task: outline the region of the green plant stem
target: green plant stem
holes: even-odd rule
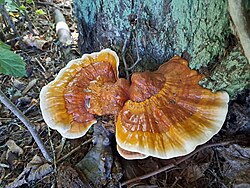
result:
[[[0,90],[0,100],[11,112],[15,114],[26,127],[29,131],[37,144],[40,150],[44,157],[48,162],[52,162],[52,158],[45,147],[45,146],[43,142],[32,124],[30,122],[26,116],[24,116],[22,112],[10,101],[4,93]]]

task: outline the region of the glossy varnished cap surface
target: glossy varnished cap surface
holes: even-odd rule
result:
[[[86,133],[90,126],[96,122],[93,111],[96,112],[101,113],[106,109],[101,105],[104,99],[100,99],[98,106],[96,99],[102,94],[97,92],[104,91],[106,87],[110,90],[109,94],[103,97],[113,98],[112,94],[120,99],[119,104],[113,103],[114,109],[110,108],[111,113],[118,113],[123,105],[123,100],[126,101],[128,96],[123,90],[128,90],[128,84],[126,81],[118,79],[118,73],[119,59],[114,51],[106,49],[99,52],[90,54],[86,54],[81,58],[69,62],[66,67],[61,70],[54,81],[43,87],[40,93],[40,104],[43,117],[48,126],[59,131],[61,135],[67,138],[77,138],[82,136]],[[95,109],[94,104],[99,108],[100,109]],[[101,88],[105,85],[104,89]]]
[[[166,63],[160,66],[158,70],[154,72],[147,71],[142,73],[137,73],[132,76],[132,81],[130,89],[130,99],[125,104],[123,108],[119,113],[116,125],[116,137],[117,143],[122,149],[147,155],[165,159],[185,155],[193,151],[197,145],[205,143],[220,130],[225,120],[228,109],[229,95],[225,92],[213,92],[200,86],[198,82],[204,77],[196,71],[192,70],[188,67],[188,62],[180,57],[176,56]]]

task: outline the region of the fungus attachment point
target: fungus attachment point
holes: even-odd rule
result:
[[[120,111],[128,97],[129,82],[124,79],[118,79],[118,72],[119,60],[115,52],[107,49],[98,53],[86,54],[81,58],[69,62],[66,67],[62,69],[54,80],[44,87],[42,89],[40,93],[40,104],[43,117],[48,126],[59,131],[61,135],[67,138],[77,138],[82,136],[86,133],[90,126],[96,122],[94,115],[114,114],[115,116]]]
[[[123,107],[126,100],[128,100],[129,95],[128,93],[129,87],[129,83],[126,79],[120,78],[114,83],[110,82],[106,83],[99,84],[101,83],[96,83],[90,84],[89,89],[94,92],[92,92],[89,96],[90,100],[89,110],[88,111],[93,114],[100,116],[104,115],[109,114],[117,116],[119,112],[122,108]]]
[[[130,99],[125,104],[118,116],[116,126],[116,138],[118,146],[118,152],[127,159],[131,158],[127,154],[132,156],[130,152],[124,154],[123,150],[134,152],[148,156],[152,156],[164,159],[185,155],[193,151],[196,146],[206,142],[220,130],[225,120],[228,109],[229,95],[225,92],[218,92],[214,93],[202,87],[197,83],[204,77],[196,71],[192,70],[188,67],[188,62],[177,56],[161,66],[156,72],[145,72],[132,75],[130,91]]]

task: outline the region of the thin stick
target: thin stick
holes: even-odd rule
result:
[[[134,70],[134,68],[141,60],[141,58],[140,58],[138,59],[137,59],[135,63],[130,67],[129,68],[125,68],[125,71],[131,71],[133,68]]]
[[[131,36],[132,30],[130,29],[128,36],[125,40],[122,50],[122,57],[125,70],[126,76],[127,81],[129,78],[129,74],[127,65],[125,57],[126,53],[126,51],[128,43],[131,43],[129,41],[131,40]]]
[[[38,59],[38,58],[35,57],[35,59],[39,65],[42,69],[45,74],[47,72],[43,65],[42,64]]]
[[[64,5],[60,5],[60,7],[57,5],[53,3],[47,2],[35,1],[36,4],[42,5],[48,7],[46,6],[50,6],[57,9],[63,10],[63,8],[68,8],[68,7]]]
[[[0,11],[8,24],[12,29],[15,35],[19,36],[19,35],[14,23],[10,17],[3,4],[2,6],[0,3]]]
[[[47,126],[49,140],[52,152],[53,161],[54,167],[54,172],[58,171],[57,170],[56,159],[55,149],[51,138],[51,134],[49,126]]]
[[[21,111],[10,101],[4,93],[0,90],[0,100],[11,112],[15,114],[26,127],[29,131],[37,144],[42,153],[44,157],[48,162],[52,162],[52,159],[50,155],[46,149],[44,144],[38,134],[34,127],[29,121],[27,117],[23,115]]]
[[[57,163],[59,163],[63,161],[64,160],[77,151],[83,146],[91,142],[92,142],[92,138],[89,139],[81,144],[81,145],[78,146],[72,150],[70,151],[72,152],[70,152],[57,160]]]
[[[28,23],[28,28],[31,34],[32,33],[34,36],[35,34],[32,28],[33,27],[31,22],[26,12],[27,11],[23,11],[24,16],[26,20]],[[16,0],[16,4],[19,6],[21,6],[21,4],[19,0]]]
[[[24,116],[25,115],[29,112],[36,106],[37,106],[37,103],[33,104],[24,111],[23,112]]]
[[[72,44],[72,40],[70,30],[66,22],[66,20],[64,16],[60,10],[59,9],[55,9],[54,11],[54,15],[56,27],[56,33],[58,36],[58,38],[60,42],[61,43],[66,46],[68,46]]]
[[[64,147],[66,140],[66,138],[64,137],[61,138],[61,143],[60,144],[57,148],[56,150],[58,150],[56,155],[58,159],[60,157]],[[59,147],[59,151],[58,149]]]
[[[148,178],[170,169],[183,162],[195,154],[199,152],[204,149],[212,147],[221,146],[229,145],[227,144],[238,142],[234,140],[235,141],[229,141],[218,143],[216,143],[208,144],[197,147],[197,149],[191,153],[183,157],[179,158],[174,162],[176,163],[172,163],[161,168],[157,170],[141,176],[131,179],[122,183],[121,186],[124,186],[131,183]]]
[[[136,30],[137,20],[139,20],[140,14],[141,14],[142,4],[141,4],[138,12],[137,17],[135,22],[130,22],[130,27],[128,36],[125,41],[122,50],[122,57],[126,74],[126,78],[128,79],[129,78],[129,74],[128,71],[131,71],[142,59],[140,58],[138,44],[138,39]],[[127,45],[130,43],[132,38],[136,39],[135,40],[136,49],[137,59],[135,63],[130,67],[128,69],[127,64],[125,58]]]
[[[131,71],[133,68],[134,70],[134,68],[142,59],[140,57],[139,53],[138,42],[137,33],[134,33],[135,43],[136,47],[137,59],[135,63],[130,67],[129,68],[125,68],[125,71]]]

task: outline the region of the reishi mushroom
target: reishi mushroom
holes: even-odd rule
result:
[[[188,62],[180,57],[176,56],[166,63],[160,66],[158,70],[154,72],[145,72],[132,74],[130,92],[130,99],[125,104],[118,116],[116,126],[116,140],[119,147],[125,150],[159,158],[167,159],[188,154],[194,150],[196,146],[205,143],[220,130],[225,120],[228,109],[229,95],[225,92],[218,92],[214,93],[211,91],[202,87],[198,83],[204,77],[196,71],[192,70],[188,67]],[[128,159],[135,158],[127,155],[124,155],[124,151],[119,153]]]
[[[177,55],[167,62],[161,65],[158,70],[153,72],[147,71],[139,73],[134,73],[131,78],[131,86],[127,80],[118,77],[118,72],[119,60],[115,52],[106,48],[98,53],[86,54],[80,58],[69,62],[66,67],[62,69],[54,80],[42,88],[40,95],[40,102],[42,114],[46,123],[53,129],[56,129],[63,136],[67,138],[78,138],[84,135],[88,130],[96,121],[95,115],[100,116],[110,114],[115,116],[116,124],[116,133],[117,149],[121,156],[127,159],[141,159],[151,156],[166,159],[184,155],[193,151],[196,146],[206,142],[221,129],[227,115],[229,97],[226,92],[213,92],[200,86],[198,83],[204,76],[193,70],[188,67],[188,62]]]
[[[119,59],[114,51],[106,49],[98,53],[86,54],[80,58],[69,62],[66,67],[61,70],[54,81],[43,87],[40,93],[40,104],[43,117],[45,121],[50,128],[55,129],[63,136],[67,138],[78,138],[84,135],[93,124],[96,123],[96,119],[93,115],[99,115],[110,114],[117,115],[123,106],[125,101],[128,99],[128,94],[129,82],[122,78],[118,78],[119,71],[118,73]]]

